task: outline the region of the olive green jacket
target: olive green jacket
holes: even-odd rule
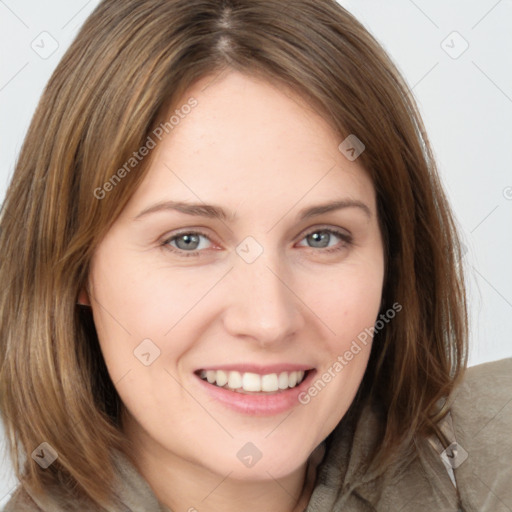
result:
[[[401,457],[398,463],[384,470],[369,471],[367,465],[367,454],[374,448],[379,416],[369,408],[365,409],[356,424],[352,425],[342,421],[325,442],[325,454],[318,467],[314,489],[305,512],[458,512],[512,512],[512,358],[472,367],[468,370],[464,382],[457,390],[450,414],[443,420],[442,430],[453,444],[445,450],[436,439],[418,441],[408,455]],[[117,493],[124,506],[107,512],[168,512],[167,508],[160,504],[149,486],[126,459],[118,458]],[[57,493],[41,498],[19,488],[13,496],[3,512],[64,512],[93,510],[85,505],[60,499]]]

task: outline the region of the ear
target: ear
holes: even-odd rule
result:
[[[89,306],[91,305],[90,301],[89,296],[84,286],[79,292],[77,304],[85,306]]]

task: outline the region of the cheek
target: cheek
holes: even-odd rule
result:
[[[373,326],[377,317],[381,302],[383,278],[383,266],[377,263],[371,266],[342,267],[337,275],[334,271],[328,275],[327,284],[315,293],[316,310],[320,317],[330,329],[333,335],[330,339],[333,344],[343,348],[347,341],[351,339],[366,328]]]
[[[187,351],[188,347],[182,343],[172,343],[178,330],[182,340],[193,339],[192,333],[188,333],[186,316],[198,303],[218,277],[212,275],[202,280],[196,271],[193,276],[190,269],[184,268],[169,269],[161,266],[161,262],[150,262],[145,254],[135,255],[127,251],[116,251],[112,244],[105,243],[91,267],[90,280],[94,320],[102,352],[113,383],[129,371],[142,365],[136,358],[138,353],[144,348],[144,355],[149,351],[151,357],[159,356],[150,367],[157,367],[165,362],[171,363]]]
[[[384,269],[382,261],[376,258],[371,262],[341,267],[339,274],[331,272],[331,278],[317,297],[316,311],[320,311],[319,317],[329,328],[331,334],[324,339],[325,354],[316,379],[324,381],[316,386],[319,390],[325,385],[329,390],[324,397],[323,404],[340,413],[332,421],[338,421],[340,416],[348,407],[360,384],[366,368],[371,349],[373,329],[380,309]],[[313,390],[313,396],[317,392]]]
[[[95,308],[98,318],[97,327],[114,332],[129,334],[133,337],[146,337],[150,335],[163,336],[183,314],[187,305],[197,296],[189,273],[177,271],[170,272],[164,268],[158,268],[142,254],[134,255],[126,251],[118,256],[106,246],[104,252],[108,254],[108,258],[102,253],[98,254],[97,262],[92,269],[90,280],[95,300]]]
[[[325,300],[319,307],[323,306],[321,318],[331,331],[330,335],[325,338],[321,348],[322,360],[315,377],[309,386],[298,399],[312,415],[324,419],[321,429],[321,436],[327,436],[343,417],[350,406],[359,388],[366,369],[372,346],[372,332],[380,307],[382,287],[381,275],[379,271],[371,272],[367,268],[366,272],[357,272],[345,273],[335,285],[331,284],[324,292]]]

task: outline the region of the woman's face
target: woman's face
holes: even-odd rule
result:
[[[337,149],[341,141],[323,119],[298,97],[272,85],[232,71],[210,83],[211,77],[195,84],[178,103],[179,121],[157,145],[149,173],[94,253],[89,280],[89,298],[106,366],[124,405],[124,428],[144,457],[197,466],[225,476],[242,479],[279,478],[295,471],[344,416],[361,382],[371,348],[371,338],[365,345],[358,336],[375,323],[380,305],[384,270],[383,247],[377,219],[375,190],[365,170]],[[198,102],[193,108],[179,108],[193,97]],[[346,203],[342,208],[327,207],[336,202]]]

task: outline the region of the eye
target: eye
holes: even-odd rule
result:
[[[352,236],[347,233],[338,230],[327,228],[318,229],[311,231],[304,236],[303,240],[311,244],[310,248],[324,249],[320,252],[334,252],[342,249],[352,244]],[[329,245],[333,238],[334,237],[343,241],[342,244]]]
[[[204,243],[200,243],[202,238],[210,241],[210,238],[206,234],[195,231],[188,232],[183,232],[172,236],[164,241],[162,245],[173,252],[177,252],[181,256],[185,256],[185,257],[198,255],[199,251],[206,248]]]
[[[186,231],[174,235],[164,240],[162,244],[166,249],[183,257],[199,256],[201,251],[208,248],[208,243],[212,242],[209,236],[199,231]],[[320,249],[320,253],[329,253],[341,250],[352,244],[352,236],[342,231],[330,228],[318,228],[304,235],[303,240],[311,244],[308,248],[315,249]],[[334,246],[329,243],[333,240],[333,237],[343,241],[343,243],[334,244]],[[208,242],[202,242],[203,239]]]

